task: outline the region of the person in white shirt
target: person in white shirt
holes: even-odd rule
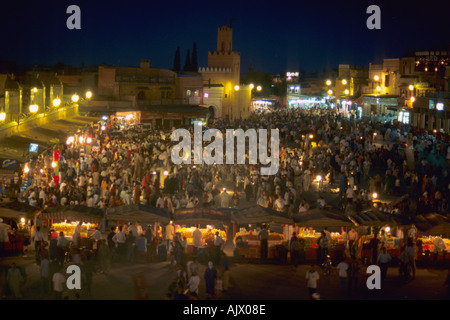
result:
[[[319,273],[315,270],[315,266],[313,265],[311,265],[309,270],[306,273],[305,279],[307,280],[307,286],[310,297],[313,298],[313,296],[317,291],[318,284],[318,280],[320,279]]]
[[[198,297],[198,289],[200,282],[200,278],[197,272],[198,271],[193,271],[191,276],[189,280],[187,286],[188,284],[190,295],[191,295],[195,297]]]
[[[194,251],[194,255],[197,255],[198,251],[198,248],[202,246],[202,233],[200,229],[198,228],[198,224],[192,234],[193,240]]]
[[[55,299],[58,300],[62,300],[62,297],[64,289],[64,284],[66,283],[66,279],[62,271],[62,269],[54,274],[52,279],[53,283],[53,290],[55,295]]]
[[[285,201],[282,196],[281,194],[280,194],[274,204],[274,209],[279,212],[283,212],[285,208]]]
[[[126,248],[126,236],[124,232],[122,232],[123,228],[123,226],[119,226],[118,228],[119,230],[112,238],[112,239],[117,245],[117,252],[120,260],[123,261],[125,260]]]
[[[344,260],[340,262],[336,267],[339,272],[338,273],[340,280],[340,284],[341,288],[344,288],[346,283],[347,277],[347,271],[349,267],[348,263]]]

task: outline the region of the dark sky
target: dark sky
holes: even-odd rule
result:
[[[398,58],[408,49],[423,49],[450,42],[450,23],[448,19],[449,6],[446,0],[409,1],[405,0],[379,1],[375,0],[314,1],[292,0],[287,1],[223,0],[196,1],[114,0],[50,0],[18,1],[10,0],[6,6],[3,2],[0,12],[0,27],[1,33],[0,60],[13,60],[20,64],[53,64],[59,61],[69,65],[95,65],[103,62],[119,66],[138,65],[140,59],[150,59],[151,66],[171,69],[175,50],[180,45],[183,66],[187,48],[192,50],[193,43],[197,42],[199,66],[207,66],[207,51],[216,49],[217,28],[233,19],[233,49],[241,53],[241,69],[244,73],[250,65],[257,70],[274,73],[302,70],[320,72],[327,67],[337,67],[339,63],[364,64],[381,62],[383,58]],[[81,30],[69,30],[66,26],[67,15],[66,10],[70,4],[77,4],[81,10]],[[369,30],[366,26],[366,21],[370,15],[365,12],[370,4],[377,4],[381,10],[381,30]]]

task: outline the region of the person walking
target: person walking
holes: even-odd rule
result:
[[[317,293],[318,284],[318,280],[320,279],[319,273],[315,270],[315,267],[312,263],[309,269],[306,273],[305,278],[307,281],[307,285],[308,293],[311,299],[313,299],[313,295]]]
[[[196,225],[195,229],[192,234],[193,242],[193,253],[195,257],[198,253],[198,248],[201,247],[202,243],[202,233],[200,229],[199,230],[199,225]]]
[[[383,247],[381,252],[378,257],[377,262],[380,268],[381,272],[381,280],[384,281],[387,275],[388,268],[391,260],[393,259],[387,251],[386,247]]]
[[[412,275],[411,280],[415,279],[416,267],[416,259],[417,251],[413,241],[410,239],[408,239],[407,247],[406,247],[405,251],[407,259],[407,270],[411,270]]]
[[[299,261],[300,247],[300,243],[295,233],[295,231],[292,235],[292,236],[289,243],[289,249],[291,257],[291,261],[296,271]]]
[[[11,293],[13,297],[13,299],[20,299],[22,298],[21,289],[20,291],[22,284],[23,286],[24,279],[21,272],[17,267],[16,263],[13,262],[10,268],[7,273],[7,283]]]
[[[211,299],[215,297],[215,282],[218,276],[217,271],[212,261],[209,261],[206,269],[204,273],[204,277],[206,286],[207,299]]]
[[[267,259],[268,251],[268,245],[269,233],[267,229],[267,225],[265,225],[261,230],[258,235],[258,239],[260,240],[261,252],[261,258],[262,260]]]
[[[53,285],[53,289],[55,300],[62,300],[63,293],[64,289],[64,284],[66,283],[66,279],[63,273],[63,271],[61,267],[60,267],[58,271],[54,273],[53,277],[52,278]]]
[[[112,238],[112,239],[117,245],[117,250],[118,256],[120,261],[123,262],[125,261],[126,249],[126,240],[127,240],[126,236],[124,232],[122,232],[122,227],[124,226],[119,226],[119,232],[116,233]]]
[[[347,280],[349,265],[345,259],[341,261],[336,267],[337,268],[340,281],[340,286],[341,288],[345,288],[345,287]]]
[[[36,262],[39,266],[40,263],[41,257],[41,252],[42,244],[44,240],[44,236],[42,232],[40,230],[40,226],[37,226],[35,231],[32,237],[34,241],[35,253]]]

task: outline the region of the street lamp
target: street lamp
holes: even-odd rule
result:
[[[379,86],[378,85],[376,89],[379,93],[381,91],[381,87]]]
[[[234,91],[239,91],[240,87],[239,85],[235,85],[234,89],[236,90]]]
[[[249,86],[251,90],[254,88],[254,84],[252,82]]]
[[[29,111],[32,113],[36,113],[38,111],[39,107],[37,104],[33,104],[29,106]]]
[[[344,93],[346,94],[344,95],[349,95],[349,90],[347,89],[345,89]]]
[[[72,95],[72,99],[71,97],[72,102],[76,103],[77,102],[79,101],[79,96],[76,94]]]
[[[53,101],[53,103],[52,101],[54,107],[59,107],[61,103],[61,100],[59,98],[55,98]]]
[[[5,112],[1,112],[0,115],[0,121],[5,121],[6,117],[6,113]]]
[[[333,93],[333,92],[330,88],[327,92],[327,93],[330,97]]]
[[[90,99],[92,96],[92,92],[91,91],[87,91],[85,95],[87,99]]]
[[[413,95],[410,99],[411,103],[414,103],[415,102],[415,98]]]
[[[409,87],[408,87],[410,91],[413,91],[414,90],[414,86],[413,85],[409,85]]]
[[[343,79],[342,82],[343,85],[346,85],[347,84],[347,80],[345,79]]]
[[[331,86],[332,83],[331,80],[327,80],[326,83],[327,86]]]
[[[262,88],[259,84],[257,87],[257,91],[261,91],[262,89]]]
[[[379,76],[377,75],[375,75],[374,78],[375,81],[379,81]]]

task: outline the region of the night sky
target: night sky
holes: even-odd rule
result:
[[[176,48],[180,46],[182,67],[187,49],[192,49],[193,43],[197,42],[199,66],[207,66],[207,51],[216,49],[217,28],[233,20],[233,50],[241,52],[241,71],[245,72],[251,64],[255,70],[273,73],[302,70],[320,72],[325,68],[336,68],[339,63],[357,64],[380,63],[383,58],[400,58],[406,50],[427,49],[450,41],[448,15],[449,6],[446,0],[409,1],[403,0],[381,1],[354,0],[336,1],[292,1],[258,1],[250,0],[232,1],[218,0],[200,1],[110,0],[71,1],[61,0],[38,0],[34,1],[11,1],[7,4],[2,3],[0,14],[1,42],[0,49],[0,60],[12,60],[20,64],[54,64],[58,61],[68,65],[94,65],[105,63],[120,66],[138,66],[140,59],[149,59],[153,67],[171,69]],[[81,10],[81,30],[69,30],[66,26],[67,15],[66,10],[70,4],[77,4]],[[377,4],[381,10],[381,30],[368,30],[365,22],[370,15],[365,12],[370,4]]]

